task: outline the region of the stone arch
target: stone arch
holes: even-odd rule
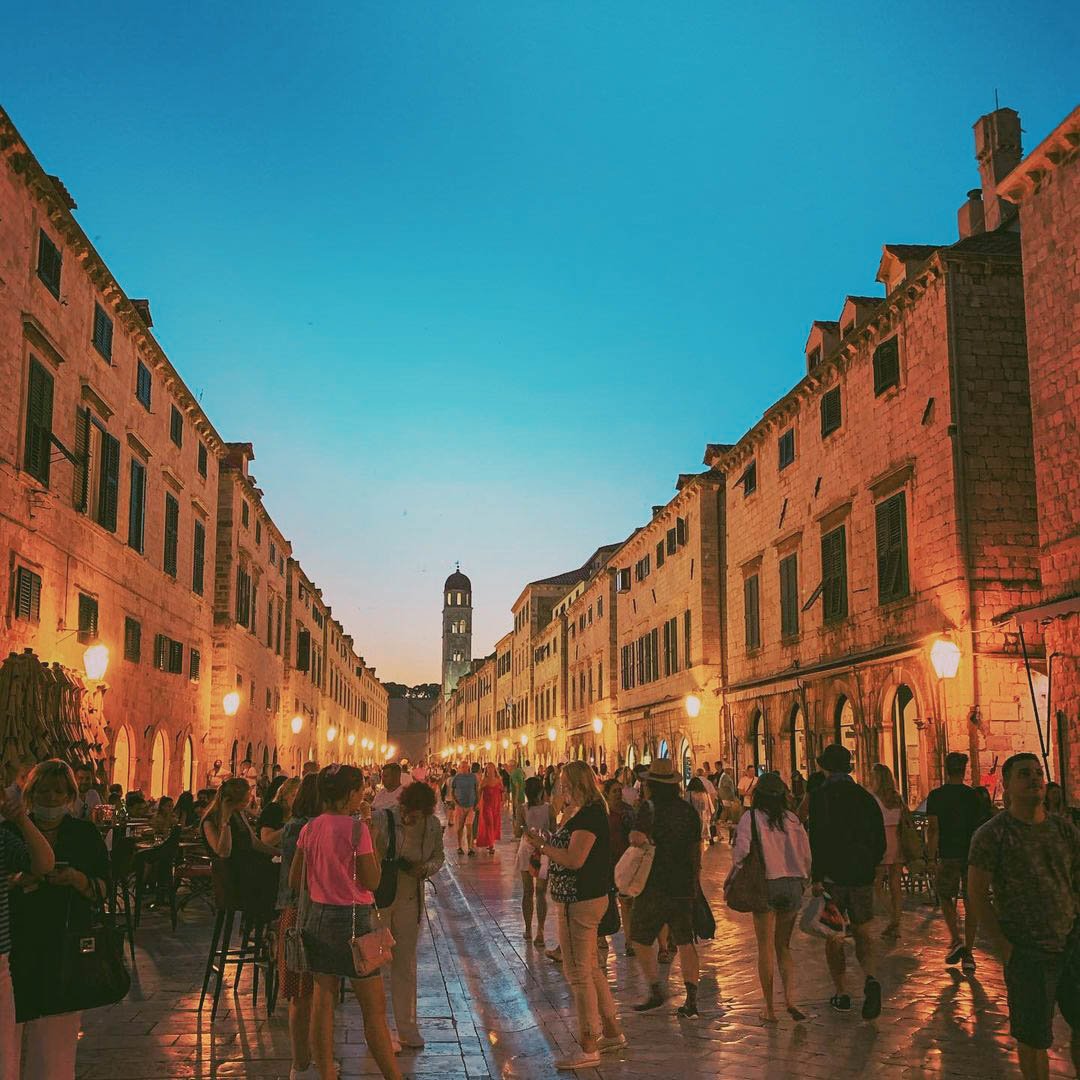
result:
[[[809,774],[811,746],[808,735],[808,719],[801,700],[795,699],[789,704],[785,725],[787,732],[789,779],[798,771],[805,780]]]
[[[133,769],[136,758],[133,734],[129,724],[124,723],[118,727],[113,737],[110,749],[110,783],[121,784],[125,793],[132,788]]]
[[[150,770],[148,798],[156,799],[169,794],[169,787],[171,759],[171,749],[164,725],[157,725],[148,737]]]
[[[771,754],[767,714],[760,706],[756,706],[751,712],[747,729],[751,761],[758,773],[769,770]]]

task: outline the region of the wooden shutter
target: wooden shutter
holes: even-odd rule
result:
[[[665,545],[662,539],[656,546],[656,565],[657,569],[661,568],[664,564],[665,558]]]
[[[847,615],[845,526],[841,526],[822,537],[823,609],[823,616],[826,621],[841,618]]]
[[[129,516],[129,528],[128,545],[134,550],[142,554],[144,547],[146,494],[146,468],[141,462],[133,458],[130,467]]]
[[[891,387],[898,385],[900,380],[898,340],[895,335],[879,345],[875,350],[873,356],[874,391],[875,395],[879,395]]]
[[[688,608],[684,613],[684,637],[683,653],[684,659],[683,664],[684,668],[688,669],[692,666],[691,637],[691,613]]]
[[[748,650],[760,646],[759,578],[756,574],[746,578],[744,582],[744,635],[745,645]]]
[[[60,250],[42,229],[39,233],[38,275],[40,279],[54,296],[59,300],[60,292],[62,261],[62,256]]]
[[[15,600],[15,617],[19,619],[36,622],[40,621],[40,595],[42,582],[40,576],[23,566],[18,566],[16,573]]]
[[[167,654],[168,640],[164,634],[155,635],[154,658],[154,665],[158,670],[165,671],[167,664]]]
[[[193,553],[192,576],[192,591],[198,595],[203,595],[204,589],[205,541],[205,527],[202,522],[195,520],[193,530]]]
[[[124,658],[129,661],[139,662],[141,655],[141,626],[138,621],[130,617],[125,617]]]
[[[826,392],[822,397],[820,402],[821,422],[821,432],[823,438],[840,427],[842,422],[841,395],[840,387],[837,386]]]
[[[111,319],[100,305],[95,303],[92,341],[95,348],[105,359],[111,362],[112,352],[113,327]]]
[[[92,643],[98,639],[98,604],[96,599],[80,593],[78,597],[78,639],[80,643]]]
[[[780,574],[781,630],[783,636],[788,637],[798,634],[798,594],[797,555],[793,554],[781,560],[779,568]]]
[[[200,680],[201,674],[201,654],[198,649],[192,648],[189,651],[189,676],[191,680],[196,682]]]
[[[176,499],[166,492],[165,501],[165,516],[163,566],[164,571],[172,577],[176,577],[177,573],[178,532],[179,520],[179,505]]]
[[[120,445],[117,439],[103,432],[102,437],[102,451],[99,513],[97,519],[100,524],[111,532],[116,532],[120,459]]]
[[[181,674],[183,670],[183,647],[182,643],[174,640],[169,640],[168,645],[168,667],[169,673],[177,674]]]
[[[297,639],[297,669],[303,672],[309,671],[311,664],[311,639],[310,632],[306,629],[301,629],[298,634]]]
[[[29,367],[24,469],[47,488],[49,484],[51,449],[54,377],[32,356]]]
[[[686,519],[682,517],[678,517],[676,521],[676,538],[678,546],[686,545],[688,532]]]
[[[77,463],[74,470],[74,479],[73,502],[75,509],[80,512],[87,512],[88,483],[90,466],[91,426],[89,410],[80,406],[76,411],[75,440],[75,457]]]
[[[906,527],[905,498],[903,491],[876,505],[876,546],[878,570],[879,604],[907,596],[909,592]]]

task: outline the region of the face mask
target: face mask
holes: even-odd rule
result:
[[[36,819],[45,823],[55,823],[64,817],[68,811],[68,807],[65,805],[54,807],[45,806],[35,800],[32,807],[32,813]]]

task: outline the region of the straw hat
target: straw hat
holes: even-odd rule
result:
[[[675,771],[671,758],[659,758],[653,760],[644,779],[650,783],[673,784],[679,784],[681,779]]]

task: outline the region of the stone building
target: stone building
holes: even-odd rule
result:
[[[532,695],[531,712],[536,721],[534,748],[537,760],[544,765],[566,759],[569,755],[565,736],[569,734],[567,719],[566,616],[553,611],[548,623],[533,636],[532,667]]]
[[[388,719],[387,740],[397,747],[401,758],[413,763],[427,756],[431,735],[431,722],[433,712],[442,699],[440,694],[440,698],[416,698],[398,697],[390,698],[388,704]]]
[[[1031,385],[1042,592],[1039,605],[1018,615],[1013,624],[1031,638],[1043,627],[1049,700],[1043,714],[1042,742],[1053,772],[1066,786],[1070,801],[1075,802],[1080,760],[1080,572],[1080,396],[1080,110],[1079,106],[1021,163],[999,182],[998,194],[1019,207],[1024,271],[1028,357]]]
[[[448,696],[456,687],[460,679],[470,670],[472,643],[472,628],[473,610],[471,581],[458,568],[446,580],[443,588],[442,639],[442,683],[444,696]]]
[[[84,676],[88,646],[103,646],[107,651],[105,712],[110,734],[110,779],[155,794],[193,785],[205,765],[210,706],[215,508],[223,441],[153,336],[148,301],[129,299],[75,218],[76,204],[58,178],[46,175],[5,112],[0,110],[0,380],[7,391],[0,407],[0,582],[5,600],[0,655],[27,648]]]
[[[0,376],[9,391],[0,402],[0,580],[5,599],[0,654],[30,648],[41,660],[61,663],[105,692],[110,780],[155,795],[194,789],[235,769],[248,757],[258,769],[279,759],[289,545],[272,521],[248,472],[251,444],[225,443],[155,339],[148,301],[129,298],[75,219],[76,204],[60,180],[45,173],[8,117],[0,109],[0,341]],[[370,728],[386,739],[386,693],[360,659],[353,680],[367,702]]]
[[[735,762],[806,776],[821,745],[838,739],[852,748],[862,777],[876,760],[889,764],[913,806],[941,779],[943,753],[953,748],[971,753],[973,775],[986,777],[1013,750],[1032,747],[1035,733],[1024,667],[1015,636],[995,625],[994,617],[1038,594],[1034,484],[1019,235],[996,196],[994,181],[1019,148],[1019,122],[1012,110],[1000,110],[977,125],[983,186],[961,211],[962,240],[944,245],[885,245],[877,274],[884,297],[847,297],[837,321],[814,322],[806,348],[806,376],[731,449],[709,448],[705,462],[726,474],[726,698]]]
[[[614,555],[617,671],[609,663],[601,681],[615,675],[618,764],[631,765],[657,757],[671,757],[684,774],[697,759],[714,759],[721,749],[720,704],[722,646],[720,610],[721,571],[720,538],[723,521],[724,477],[713,470],[679,477],[677,494],[666,505],[653,507],[653,516]]]

